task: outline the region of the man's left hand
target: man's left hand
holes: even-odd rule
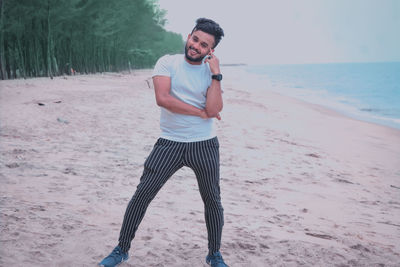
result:
[[[211,73],[214,74],[220,74],[219,60],[215,55],[211,53],[206,58],[205,63],[209,63]]]

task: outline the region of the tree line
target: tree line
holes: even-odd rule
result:
[[[0,0],[0,79],[9,79],[46,76],[51,77],[64,74],[106,72],[114,72],[137,68],[151,67],[162,54],[182,52],[183,47],[183,40],[181,35],[165,30],[165,11],[160,9],[155,0],[19,0]]]

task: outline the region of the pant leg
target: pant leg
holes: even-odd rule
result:
[[[147,207],[167,180],[179,169],[183,166],[182,160],[184,148],[182,143],[175,142],[160,138],[156,143],[152,151],[146,160],[144,166],[144,170],[135,193],[129,203],[126,210],[120,233],[119,242],[119,246],[126,252],[130,249],[130,245],[135,235],[137,229],[145,214]]]
[[[224,224],[223,209],[221,202],[219,181],[220,179],[219,166],[219,145],[217,137],[206,141],[190,143],[185,156],[187,166],[194,170],[198,183],[201,196],[204,203],[205,211],[205,218],[208,235],[208,244],[209,252],[212,253],[219,251],[221,244],[222,229]]]

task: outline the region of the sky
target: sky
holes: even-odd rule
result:
[[[158,0],[159,6],[167,11],[166,17],[167,21],[165,28],[169,31],[181,33],[185,41],[195,24],[196,18],[203,17],[214,19],[224,30],[225,36],[214,50],[221,63],[272,64],[295,64],[318,63],[400,61],[400,0],[235,0]]]

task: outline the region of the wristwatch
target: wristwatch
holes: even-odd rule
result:
[[[222,74],[214,74],[216,75],[212,75],[211,78],[217,80],[217,81],[221,81],[223,77]]]

